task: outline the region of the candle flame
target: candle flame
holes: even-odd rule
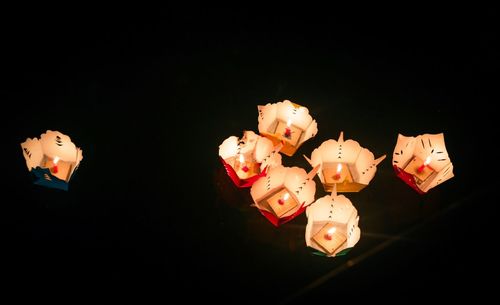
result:
[[[337,174],[340,174],[342,170],[342,164],[340,163],[338,163],[337,168]]]
[[[290,127],[292,123],[292,119],[290,118],[288,118],[287,123],[287,127]]]
[[[290,196],[289,193],[286,193],[283,198],[284,201],[288,200]]]
[[[335,227],[333,227],[331,228],[327,231],[328,232],[326,233],[330,236],[336,232],[336,228]]]
[[[57,155],[56,157],[54,157],[53,162],[54,166],[55,164],[56,166],[59,161],[60,159]]]
[[[427,166],[431,161],[431,156],[427,156],[426,161],[425,159],[424,165]]]
[[[240,154],[239,161],[240,163],[244,163],[245,161],[244,156]]]

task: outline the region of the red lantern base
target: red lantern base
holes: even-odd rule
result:
[[[402,169],[395,165],[393,167],[395,172],[397,176],[398,177],[402,180],[408,185],[413,188],[416,192],[422,195],[427,193],[418,188],[418,187],[415,181],[415,178],[410,174],[406,172]]]
[[[305,202],[299,207],[299,208],[296,212],[289,216],[281,218],[279,218],[274,214],[270,212],[265,210],[259,209],[259,212],[269,220],[273,225],[277,227],[286,223],[290,221],[305,211],[306,207],[304,206]]]

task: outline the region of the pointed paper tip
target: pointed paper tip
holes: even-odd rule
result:
[[[309,159],[306,155],[303,155],[303,156],[308,162],[311,166],[313,166],[312,161],[313,160]]]
[[[383,161],[386,157],[386,155],[384,155],[378,158],[374,161],[375,163],[375,165],[377,165]]]
[[[337,184],[334,184],[331,194],[331,197],[336,197],[337,195]]]
[[[320,166],[320,164],[316,165],[309,173],[308,172],[307,179],[311,179],[316,175],[319,170]]]
[[[344,138],[343,131],[341,131],[339,137],[338,142],[342,142],[340,143],[344,142]]]

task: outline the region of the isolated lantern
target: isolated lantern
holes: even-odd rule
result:
[[[453,165],[446,150],[443,133],[437,134],[425,134],[415,137],[398,134],[398,139],[393,154],[393,159],[392,164],[397,176],[419,193],[423,194],[427,192],[432,188],[450,179],[454,176],[453,169]]]
[[[81,149],[76,147],[72,142],[69,136],[63,134],[57,131],[48,130],[39,138],[29,138],[21,144],[27,167],[33,175],[35,184],[64,190],[68,190],[68,183],[73,176],[83,157]]]

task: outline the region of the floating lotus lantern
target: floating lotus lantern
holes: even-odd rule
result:
[[[320,167],[316,167],[308,173],[304,169],[296,167],[287,167],[279,166],[270,169],[265,177],[258,179],[252,186],[251,191],[251,195],[257,208],[268,220],[276,226],[286,223],[302,213],[308,205],[313,202],[316,188],[313,178]]]
[[[288,100],[263,106],[258,106],[259,115],[258,120],[258,125],[259,133],[273,141],[274,145],[284,143],[280,151],[289,156],[292,156],[300,146],[309,139],[315,136],[318,130],[316,121],[311,116],[307,108],[293,103]]]
[[[68,190],[68,184],[83,158],[81,149],[76,147],[71,141],[70,137],[57,131],[48,130],[39,138],[29,138],[21,144],[27,167],[33,175],[35,184],[64,190]]]
[[[414,137],[398,134],[396,146],[394,150],[392,163],[397,176],[419,193],[424,194],[434,187],[453,177],[453,165],[450,160],[445,144],[443,132],[438,134],[425,134]]]
[[[252,131],[244,131],[242,139],[235,136],[228,137],[219,147],[219,156],[227,173],[236,186],[241,187],[250,187],[257,179],[266,175],[266,169],[281,165],[281,155],[278,153],[282,145],[278,144],[275,148],[272,141],[264,137],[259,136]]]
[[[337,192],[358,192],[368,185],[375,175],[378,164],[385,159],[385,155],[375,159],[373,153],[367,149],[360,146],[357,141],[351,140],[344,141],[343,136],[343,132],[341,132],[338,141],[331,139],[324,142],[317,148],[313,151],[310,159],[304,156],[312,166],[321,166],[318,175],[324,187],[325,191],[331,192],[336,184]]]
[[[342,195],[338,195],[334,186],[332,193],[317,200],[306,209],[306,215],[308,219],[305,234],[306,245],[318,251],[318,254],[332,257],[344,255],[360,240],[360,230],[358,226],[359,218],[357,211],[349,199]]]

